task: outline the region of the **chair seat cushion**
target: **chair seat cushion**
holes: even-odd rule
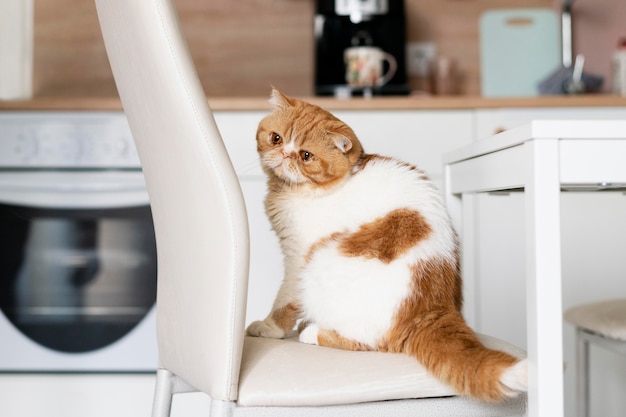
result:
[[[455,391],[435,378],[415,359],[403,354],[349,351],[304,344],[293,338],[279,340],[266,338],[246,337],[245,341],[240,375],[238,404],[242,406],[319,406],[399,399],[454,396]],[[480,334],[480,339],[487,347],[508,352],[518,357],[525,357],[525,351],[498,339]]]
[[[566,311],[565,315],[565,319],[576,326],[582,328],[609,338],[626,341],[626,299],[617,299],[597,302],[574,307]]]

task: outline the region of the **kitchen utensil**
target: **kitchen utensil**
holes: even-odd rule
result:
[[[582,79],[584,65],[585,59],[582,54],[577,54],[576,58],[573,71],[571,80],[565,83],[564,89],[567,94],[577,94],[585,92],[585,85]]]
[[[614,94],[626,97],[626,36],[619,39],[617,48],[613,53],[611,65],[612,69],[612,90]]]
[[[481,91],[484,96],[533,96],[538,94],[537,83],[543,79],[560,66],[559,26],[556,15],[551,9],[535,8],[527,9],[491,10],[484,13],[480,18]]]
[[[562,63],[564,67],[569,67],[572,65],[573,49],[572,42],[573,36],[571,7],[574,0],[564,0],[561,9],[561,32],[562,54]]]
[[[586,74],[583,69],[585,60],[583,54],[577,54],[574,67],[562,67],[548,76],[546,79],[538,83],[538,89],[542,95],[548,95],[573,94],[590,93],[594,93],[600,90],[604,81],[603,77],[592,74]]]
[[[346,68],[346,83],[352,87],[379,87],[384,85],[391,80],[395,73],[397,68],[397,63],[395,58],[390,54],[377,47],[367,46],[358,46],[345,49],[344,57]],[[383,73],[383,66],[384,62],[388,63],[387,73]]]
[[[545,95],[576,94],[597,92],[601,89],[603,82],[603,77],[591,74],[586,74],[583,72],[584,60],[584,56],[579,53],[576,57],[576,61],[572,69],[573,48],[572,43],[573,36],[572,31],[572,7],[573,0],[564,0],[561,9],[561,44],[562,65],[544,79],[539,82],[537,86],[540,94]]]

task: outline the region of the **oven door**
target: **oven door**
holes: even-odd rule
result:
[[[142,174],[138,171],[48,172],[26,172],[0,172],[0,326],[0,371],[153,371],[157,366],[154,326],[154,306],[156,295],[156,250],[152,218]]]

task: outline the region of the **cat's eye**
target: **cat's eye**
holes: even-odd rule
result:
[[[273,132],[270,134],[270,138],[273,144],[276,145],[282,144],[282,137],[278,134]]]
[[[301,152],[300,150],[300,155],[301,159],[305,161],[309,161],[312,157],[313,156],[310,152],[303,150]]]

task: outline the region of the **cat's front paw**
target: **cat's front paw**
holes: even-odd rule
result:
[[[272,321],[265,319],[267,320],[261,321],[256,321],[250,324],[246,330],[246,334],[250,336],[271,338],[280,339],[285,337],[285,332]]]
[[[317,345],[319,344],[318,339],[319,327],[315,324],[310,324],[301,331],[299,337],[299,341],[303,343]]]

